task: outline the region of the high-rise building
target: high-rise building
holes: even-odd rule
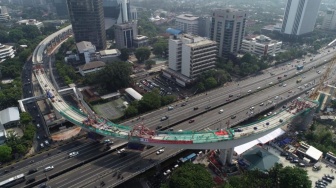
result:
[[[73,31],[76,43],[83,41],[88,41],[95,45],[98,50],[106,49],[106,35],[104,21],[104,15],[103,11],[102,0],[67,0],[68,8]]]
[[[6,7],[4,6],[0,6],[0,22],[2,22],[10,20],[10,16],[9,15]]]
[[[198,23],[198,35],[204,37],[210,38],[210,34],[211,24],[212,17],[210,16],[201,16],[200,18],[199,16]]]
[[[112,23],[107,23],[108,26],[116,24],[125,23],[129,21],[136,20],[137,18],[136,8],[131,8],[130,4],[130,0],[103,0],[104,16],[106,20]]]
[[[133,22],[129,22],[120,24],[116,24],[114,29],[116,45],[116,48],[120,49],[125,48],[130,48],[134,47],[134,41],[133,41],[137,36],[138,35],[137,28],[137,22],[135,21],[131,21]]]
[[[245,32],[245,26],[247,15],[245,11],[234,9],[218,9],[213,12],[212,21],[210,33],[210,39],[216,41],[219,45],[219,57],[227,58],[229,54],[237,54],[241,47],[241,46]]]
[[[321,3],[321,0],[288,0],[287,3],[285,10],[284,15],[281,32],[285,34],[292,35],[300,35],[308,33],[313,31],[314,29],[318,13],[319,7]]]
[[[326,14],[323,19],[322,29],[331,30],[335,30],[336,28],[336,10],[334,9],[329,9],[331,10],[327,10]]]
[[[67,4],[67,0],[52,0],[52,3],[56,10],[56,12],[58,16],[63,18],[68,17],[68,11]]]
[[[199,34],[198,33],[198,19],[199,17],[191,15],[192,14],[181,14],[183,15],[176,16],[175,23],[175,28],[184,32],[187,33],[195,35]]]
[[[191,79],[195,79],[200,74],[205,71],[206,71],[215,67],[217,52],[217,43],[213,41],[207,39],[203,37],[187,34],[183,34],[181,35],[176,35],[172,36],[169,40],[169,68]]]

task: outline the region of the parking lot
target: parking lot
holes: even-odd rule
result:
[[[299,168],[303,168],[308,171],[307,172],[309,177],[312,182],[313,187],[315,187],[315,182],[319,180],[321,180],[324,175],[332,175],[336,177],[336,170],[331,167],[327,167],[327,165],[323,163],[322,168],[318,171],[313,171],[313,168],[311,167],[301,167]],[[298,163],[290,163],[290,161],[286,160],[287,159],[283,156],[280,156],[280,152],[274,148],[270,146],[268,151],[275,155],[279,157],[280,159],[279,163],[283,164],[285,166],[294,166]],[[336,186],[335,180],[334,180],[325,187],[330,188],[335,188]]]

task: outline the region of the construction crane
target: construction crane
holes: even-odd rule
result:
[[[336,55],[331,59],[331,63],[326,67],[326,70],[321,77],[318,85],[317,86],[310,95],[309,98],[313,100],[316,100],[319,94],[319,91],[323,91],[322,90],[324,86],[324,84],[328,79],[330,74],[336,62]]]

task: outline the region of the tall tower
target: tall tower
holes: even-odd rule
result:
[[[218,9],[213,12],[212,16],[212,20],[210,34],[210,39],[217,42],[219,45],[219,57],[227,58],[229,54],[237,54],[241,47],[245,31],[245,26],[247,15],[245,11],[234,9]]]
[[[328,10],[327,10],[326,14],[323,19],[322,29],[333,30],[335,30],[336,28],[336,9],[330,9]]]
[[[287,3],[285,10],[284,15],[281,32],[285,34],[292,35],[300,35],[311,32],[315,29],[314,28],[316,21],[320,4],[321,4],[321,0],[288,0]]]
[[[98,50],[106,49],[106,37],[104,19],[104,15],[103,11],[102,0],[67,0],[68,9],[71,23],[72,23],[72,27],[75,38],[76,43],[83,41],[89,41],[95,45]]]

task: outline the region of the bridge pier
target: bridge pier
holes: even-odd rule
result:
[[[219,151],[219,155],[220,161],[223,163],[221,164],[226,164],[226,162],[232,164],[232,160],[234,151],[233,148],[228,148],[230,149],[220,149]]]

